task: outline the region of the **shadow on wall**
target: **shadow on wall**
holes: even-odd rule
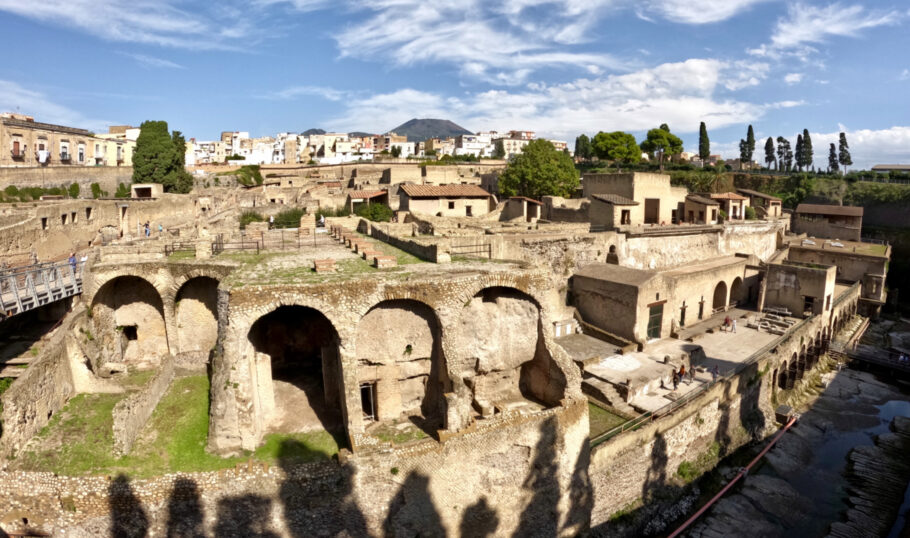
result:
[[[293,538],[342,535],[353,536],[370,536],[370,525],[357,504],[354,492],[354,466],[343,464],[329,481],[308,478],[308,467],[299,463],[313,456],[309,448],[296,440],[286,440],[279,447],[278,463],[287,476],[279,486],[278,500],[262,495],[250,494],[221,498],[214,504],[215,520],[210,526],[214,537],[242,537],[277,538],[285,531]],[[530,497],[530,501],[523,509],[513,535],[523,537],[547,537],[587,531],[594,496],[588,474],[589,451],[587,443],[575,465],[568,492],[570,510],[561,529],[559,507],[560,495],[557,453],[558,430],[556,417],[542,423],[530,470],[522,482],[522,488]],[[381,525],[381,534],[389,537],[406,536],[442,537],[449,534],[430,491],[430,477],[416,470],[409,473],[390,499],[387,515]],[[205,537],[205,511],[198,486],[192,479],[181,477],[176,480],[167,503],[166,537]],[[120,475],[109,485],[111,537],[136,538],[148,536],[152,526],[149,515],[132,489],[127,477]],[[458,527],[461,536],[481,537],[502,535],[503,514],[499,514],[486,495],[481,495],[462,512]],[[284,524],[280,525],[274,520],[279,508]]]

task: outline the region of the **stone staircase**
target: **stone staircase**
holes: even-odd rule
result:
[[[639,415],[634,408],[624,401],[620,394],[616,390],[612,384],[592,376],[582,380],[582,389],[584,393],[593,398],[608,404],[615,410],[629,418]]]
[[[32,362],[33,358],[31,357],[21,356],[9,360],[1,364],[0,365],[0,378],[17,378],[24,373],[28,365]]]

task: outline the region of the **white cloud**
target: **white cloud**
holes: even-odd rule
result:
[[[106,131],[111,122],[88,118],[76,111],[59,104],[59,99],[49,97],[40,92],[27,89],[12,81],[0,80],[0,111],[17,111],[34,117],[36,121],[58,124],[97,131]]]
[[[747,87],[756,86],[767,77],[770,67],[767,63],[742,61],[737,61],[732,65],[732,69],[727,71],[727,75],[724,80],[724,85],[728,90],[735,91]]]
[[[664,64],[632,73],[592,79],[583,78],[559,85],[530,84],[521,90],[494,90],[447,98],[439,94],[409,89],[349,101],[345,113],[329,123],[332,129],[383,131],[413,117],[446,117],[472,130],[488,130],[531,129],[547,136],[569,139],[581,132],[593,133],[602,130],[644,131],[665,122],[677,133],[696,132],[700,121],[707,121],[713,129],[755,121],[769,109],[797,106],[802,104],[794,101],[758,104],[715,97],[715,93],[733,66],[719,60],[691,59],[684,62]]]
[[[23,2],[16,0],[0,0],[0,11],[5,11],[27,18],[74,28],[109,41],[141,43],[200,50],[233,49],[230,41],[250,34],[250,25],[247,18],[240,16],[240,11],[221,4],[208,15],[192,12],[176,7],[177,0],[44,0],[32,2]]]
[[[353,96],[355,92],[351,92],[343,90],[338,90],[333,88],[320,86],[307,86],[295,86],[272,92],[265,93],[255,96],[258,98],[276,100],[290,100],[305,96],[316,96],[331,101],[339,101],[345,98]]]
[[[748,51],[752,55],[776,57],[783,55],[793,55],[804,59],[818,50],[812,46],[823,43],[830,37],[858,37],[862,30],[879,26],[897,24],[903,17],[898,11],[867,11],[863,5],[846,5],[835,3],[824,6],[797,3],[789,6],[787,16],[778,20],[770,43]]]
[[[153,68],[184,69],[186,68],[182,65],[178,64],[169,60],[164,59],[141,54],[122,52],[117,53],[130,58],[131,58],[138,62],[141,66]]]
[[[655,12],[664,18],[673,22],[688,24],[704,24],[720,22],[731,18],[748,9],[754,5],[769,0],[648,0],[638,8],[639,15],[647,19],[648,15],[642,11]]]
[[[853,163],[852,169],[867,169],[877,164],[891,164],[910,163],[910,126],[895,126],[882,130],[863,129],[851,130],[840,124],[838,131],[831,133],[811,133],[815,155],[816,166],[826,167],[829,143],[837,145],[840,131],[846,133]]]
[[[910,69],[904,69],[900,75],[899,80],[903,81],[910,80]]]
[[[791,85],[797,84],[802,81],[803,77],[803,73],[790,73],[785,75],[784,80],[786,84]]]

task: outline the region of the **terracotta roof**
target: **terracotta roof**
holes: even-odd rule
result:
[[[368,199],[378,197],[387,194],[386,190],[373,191],[355,190],[348,193],[349,197],[353,199]]]
[[[799,214],[816,214],[834,216],[840,216],[863,217],[863,207],[827,205],[807,204],[800,204],[795,211]]]
[[[771,201],[776,201],[780,202],[781,200],[780,198],[753,190],[747,189],[736,189],[741,193],[746,195],[750,197],[759,198]]]
[[[710,194],[710,199],[721,200],[719,199],[728,200],[748,200],[748,198],[744,196],[735,193],[729,192],[723,193],[714,193]]]
[[[511,199],[518,200],[523,200],[527,202],[532,203],[539,205],[542,205],[542,203],[536,200],[527,197],[521,196],[513,196],[509,198]]]
[[[691,194],[686,197],[686,200],[696,203],[704,205],[720,205],[717,201],[697,195],[691,195]]]
[[[429,198],[452,197],[488,198],[491,194],[476,185],[444,185],[438,186],[405,184],[400,186],[400,190],[406,194],[409,198]]]
[[[626,205],[628,206],[639,205],[639,202],[629,199],[619,195],[613,194],[592,194],[591,197],[598,200],[615,205]]]

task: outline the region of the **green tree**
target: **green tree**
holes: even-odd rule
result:
[[[144,121],[140,127],[140,132],[133,155],[133,183],[158,183],[162,184],[166,192],[188,193],[192,187],[192,177],[185,171],[185,139],[179,131],[169,135],[167,121]]]
[[[699,157],[703,163],[707,162],[710,156],[710,142],[705,122],[701,122],[699,132]]]
[[[131,190],[129,186],[123,183],[119,183],[119,184],[114,196],[117,198],[131,198]]]
[[[682,140],[670,132],[666,124],[662,124],[659,128],[649,130],[645,140],[640,144],[640,148],[651,155],[657,155],[661,172],[663,170],[663,160],[664,154],[668,153],[672,155],[680,153],[683,147]]]
[[[776,163],[774,141],[772,137],[768,137],[768,138],[765,144],[765,159],[764,159],[768,169],[772,168],[771,167],[772,163]]]
[[[492,156],[497,159],[501,159],[505,158],[505,154],[504,143],[502,139],[497,139],[494,143],[494,150]]]
[[[575,145],[575,157],[586,161],[590,159],[593,153],[591,140],[589,138],[586,134],[581,134],[576,138]]]
[[[839,165],[837,151],[835,144],[833,143],[830,144],[828,162],[829,172],[835,173],[839,171]]]
[[[362,203],[355,211],[356,215],[375,222],[389,222],[394,214],[388,205],[380,203],[373,203],[368,205]]]
[[[808,129],[804,129],[802,139],[803,137],[803,160],[802,164],[808,172],[810,167],[812,167],[814,159],[814,155],[811,138]]]
[[[71,198],[78,198],[78,197],[80,193],[80,187],[78,183],[73,183],[69,186],[68,191],[68,196]]]
[[[789,141],[780,136],[776,138],[777,144],[777,166],[778,170],[787,170],[786,159],[786,154],[788,150],[789,146]]]
[[[98,182],[93,182],[90,186],[92,194],[92,197],[96,199],[101,197],[102,195],[102,190]]]
[[[500,176],[498,189],[505,196],[514,196],[518,195],[536,198],[548,195],[568,197],[574,193],[579,183],[578,173],[571,158],[563,152],[556,150],[548,140],[537,139],[529,142],[522,152],[514,157]]]
[[[847,167],[853,164],[845,132],[841,132],[839,137],[838,160],[839,164],[842,165],[845,175],[847,172]]]
[[[746,148],[747,152],[745,162],[750,163],[752,162],[754,154],[756,142],[755,141],[754,131],[751,123],[748,127],[746,141]]]
[[[400,157],[401,153],[401,146],[392,146],[390,153],[393,158],[397,158]]]
[[[798,171],[802,172],[805,160],[804,151],[804,143],[802,135],[798,135],[796,144],[795,149],[795,161]]]
[[[641,149],[636,142],[633,135],[620,131],[616,131],[610,133],[600,132],[595,136],[592,145],[593,152],[599,159],[604,160],[612,161],[618,164],[626,164],[631,165],[639,162],[641,158]]]

